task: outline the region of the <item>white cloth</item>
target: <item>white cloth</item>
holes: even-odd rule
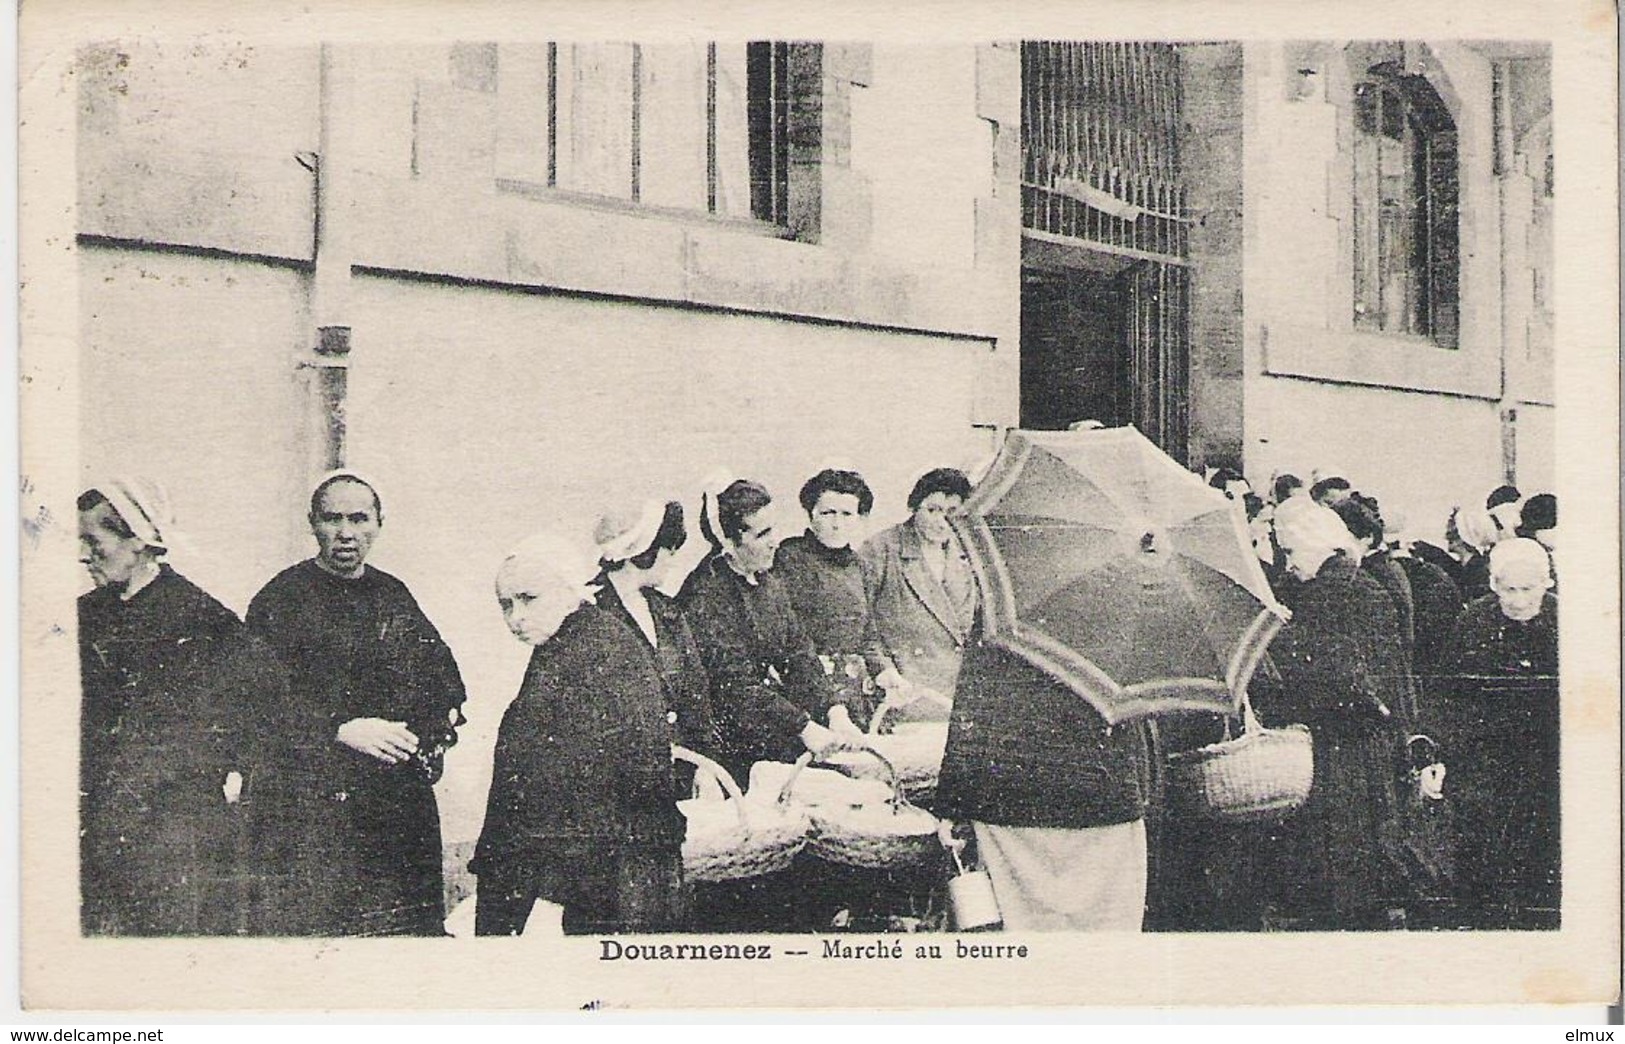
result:
[[[173,508],[166,489],[157,481],[143,476],[128,476],[117,478],[111,478],[92,487],[106,499],[133,534],[146,545],[163,550],[169,549],[176,535]]]
[[[1140,932],[1145,910],[1147,870],[1146,834],[1143,819],[1131,823],[1089,828],[1040,828],[1004,826],[973,822],[980,859],[990,874],[1006,931],[1101,931]]]
[[[635,513],[622,510],[606,513],[597,521],[593,537],[600,558],[606,562],[621,562],[641,554],[653,544],[665,517],[665,502],[646,499]]]

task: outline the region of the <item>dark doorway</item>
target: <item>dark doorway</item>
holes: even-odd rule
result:
[[[1133,421],[1128,342],[1128,296],[1120,278],[1085,269],[1025,267],[1023,273],[1021,308],[1021,426],[1028,429],[1061,430],[1078,421],[1095,420],[1107,426],[1119,426]]]
[[[1184,264],[1131,256],[1028,232],[1023,241],[1021,360],[1021,427],[1057,431],[1089,419],[1111,427],[1131,424],[1182,464],[1188,459],[1189,312],[1190,272]]]

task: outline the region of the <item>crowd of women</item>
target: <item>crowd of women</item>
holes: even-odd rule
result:
[[[806,530],[780,541],[772,493],[749,478],[720,483],[701,498],[697,522],[710,551],[679,585],[673,574],[690,520],[677,500],[605,513],[590,534],[541,533],[512,551],[499,566],[495,594],[512,634],[533,649],[520,689],[501,720],[483,831],[474,854],[478,935],[521,933],[542,900],[562,907],[565,932],[870,929],[940,923],[940,868],[874,873],[803,861],[780,873],[724,885],[684,880],[680,801],[697,783],[670,755],[677,744],[713,759],[746,784],[755,765],[860,747],[882,705],[888,722],[952,722],[933,812],[962,823],[991,872],[1008,928],[1341,929],[1430,924],[1533,928],[1557,923],[1556,599],[1549,561],[1556,501],[1505,489],[1451,517],[1449,550],[1397,539],[1378,504],[1338,476],[1278,477],[1264,499],[1233,471],[1212,476],[1247,514],[1264,570],[1291,614],[1254,686],[1253,703],[1267,723],[1305,723],[1314,737],[1315,783],[1305,806],[1270,822],[1231,826],[1205,817],[1163,784],[1164,757],[1218,738],[1219,719],[1178,716],[1116,729],[1037,670],[981,643],[976,572],[947,519],[972,493],[965,473],[940,467],[913,484],[907,520],[861,541],[875,496],[857,471],[827,468],[799,489]],[[267,583],[244,624],[162,562],[173,520],[155,483],[103,482],[79,500],[82,556],[98,586],[79,607],[84,699],[81,785],[83,925],[91,933],[439,934],[445,913],[433,784],[460,723],[464,689],[453,657],[403,584],[365,562],[384,515],[376,487],[351,471],[324,478],[308,507],[318,553]]]
[[[855,875],[803,866],[773,878],[694,889],[681,887],[682,822],[673,804],[688,782],[669,765],[673,742],[713,759],[743,783],[757,762],[793,762],[804,752],[823,755],[858,746],[883,700],[895,709],[894,720],[946,720],[964,643],[975,617],[977,591],[968,561],[945,517],[970,494],[970,481],[959,471],[941,468],[922,475],[909,496],[910,520],[853,546],[875,499],[867,483],[854,471],[829,469],[810,478],[799,493],[808,529],[779,542],[770,492],[754,481],[739,479],[705,497],[698,522],[711,550],[687,577],[675,599],[660,591],[687,536],[683,507],[674,501],[599,520],[591,551],[575,551],[564,534],[535,538],[504,561],[496,591],[514,635],[536,647],[525,682],[500,727],[490,799],[473,869],[479,876],[478,933],[519,931],[539,898],[561,904],[566,932],[679,928],[793,930],[830,927],[858,894],[882,917],[877,892],[906,902],[929,884],[852,879]]]
[[[1254,684],[1254,702],[1267,724],[1306,723],[1314,739],[1314,782],[1307,805],[1282,821],[1210,833],[1208,908],[1232,916],[1307,927],[1381,927],[1384,923],[1485,928],[1556,927],[1560,896],[1556,583],[1551,557],[1556,531],[1556,500],[1548,493],[1526,498],[1510,485],[1450,512],[1446,548],[1403,538],[1376,502],[1339,475],[1315,475],[1308,485],[1289,473],[1274,478],[1268,499],[1258,496],[1238,474],[1221,471],[1211,481],[1244,504],[1258,553],[1277,596],[1293,613],[1272,644],[1266,668]],[[1169,907],[1188,913],[1188,897],[1174,897]]]

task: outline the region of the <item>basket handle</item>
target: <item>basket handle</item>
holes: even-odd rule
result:
[[[879,704],[871,718],[867,734],[873,736],[879,735],[879,730],[885,716],[917,701],[926,701],[951,708],[952,703],[939,693],[931,691],[907,701],[895,700],[889,695]]]
[[[894,809],[903,806],[912,807],[903,792],[900,780],[892,763],[884,755],[870,747],[849,748],[854,752],[859,752],[869,754],[879,761],[887,777],[887,781],[893,792],[892,797],[889,802]],[[786,803],[791,800],[794,785],[802,770],[811,764],[826,760],[807,750],[798,758],[778,797],[779,803]]]
[[[872,715],[866,734],[871,737],[880,735],[880,728],[885,716],[896,709],[897,705],[889,696],[881,702]]]
[[[1244,736],[1253,735],[1265,731],[1254,710],[1247,689],[1243,688],[1240,694],[1240,702]],[[1227,716],[1226,723],[1227,739],[1229,731],[1229,720]]]
[[[731,775],[723,766],[711,759],[679,744],[673,744],[671,748],[671,757],[674,762],[683,762],[693,765],[697,772],[702,772],[712,777],[721,787],[733,806],[741,824],[749,831],[750,827],[743,799],[743,793]]]

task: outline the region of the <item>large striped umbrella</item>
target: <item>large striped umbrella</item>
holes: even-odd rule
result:
[[[1185,469],[1132,427],[1068,432],[1010,431],[993,465],[952,523],[967,547],[983,594],[983,638],[1030,661],[1081,694],[1111,723],[1177,710],[1233,713],[1271,638],[1289,614],[1274,599],[1251,545],[1240,506]]]

